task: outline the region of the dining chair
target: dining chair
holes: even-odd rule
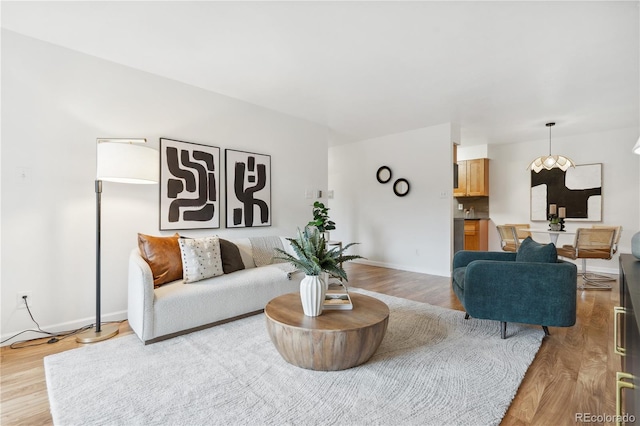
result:
[[[517,252],[520,245],[520,241],[518,237],[517,228],[513,225],[496,225],[500,238],[500,244],[503,251],[513,252]]]
[[[574,260],[581,259],[582,263],[581,275],[583,280],[582,286],[577,287],[580,289],[609,290],[613,287],[605,282],[615,281],[615,278],[588,272],[586,264],[588,259],[601,259],[610,260],[617,249],[616,244],[616,237],[619,241],[619,235],[621,231],[621,227],[610,227],[598,226],[590,228],[577,228],[575,238],[573,245],[567,245],[557,248],[558,256],[566,257]]]
[[[505,226],[512,226],[516,228],[517,236],[520,241],[521,241],[527,238],[527,237],[531,237],[531,233],[526,229],[528,229],[532,226],[529,224],[505,224]]]
[[[621,234],[622,230],[622,226],[618,226],[598,225],[593,225],[592,228],[599,229],[614,229],[615,234],[614,235],[613,249],[612,254],[614,254],[617,252]]]

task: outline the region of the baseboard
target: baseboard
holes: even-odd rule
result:
[[[63,323],[48,325],[41,325],[40,328],[48,332],[55,333],[75,330],[95,323],[95,316],[72,321]],[[0,346],[7,346],[15,342],[23,341],[47,337],[47,334],[29,331],[23,333],[13,338],[9,339],[9,338],[21,332],[22,330],[6,333],[1,336],[0,340],[10,339],[1,344]],[[127,319],[127,310],[101,315],[101,322],[121,321]]]
[[[589,265],[587,265],[587,272],[591,272],[610,275],[617,277],[619,274],[619,269],[607,268],[589,267]],[[577,264],[578,268],[578,273],[582,272],[581,271],[581,266]]]
[[[599,267],[590,265],[587,261],[586,270],[588,272],[611,275],[618,277],[619,273],[619,269],[617,268]],[[577,266],[579,275],[582,271],[582,261],[576,261],[572,262],[572,260],[563,258],[561,259],[573,263]]]
[[[437,274],[422,268],[418,268],[410,266],[404,265],[400,265],[384,262],[373,261],[364,259],[357,259],[352,262],[371,266],[382,267],[397,270],[427,274],[437,276],[441,276],[450,277],[450,275],[445,275]]]

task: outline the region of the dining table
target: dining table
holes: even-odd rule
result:
[[[526,231],[532,233],[537,233],[548,234],[551,242],[557,247],[557,242],[560,235],[574,235],[577,233],[574,231],[559,230],[555,230],[536,228],[528,228],[524,229],[521,229],[521,231]]]

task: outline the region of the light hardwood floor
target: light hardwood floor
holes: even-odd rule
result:
[[[578,291],[578,312],[576,325],[569,328],[550,328],[551,335],[545,338],[540,349],[502,422],[503,425],[576,425],[575,419],[576,413],[604,414],[613,415],[615,411],[615,372],[620,369],[620,358],[613,353],[613,307],[619,303],[617,282],[612,291]],[[32,348],[14,350],[4,346],[0,351],[1,381],[1,411],[0,424],[5,425],[52,425],[46,389],[43,362],[45,356],[81,346],[72,337],[53,344],[46,344]],[[351,286],[458,310],[462,309],[451,289],[449,278],[349,263],[345,265],[350,278]],[[120,326],[120,336],[132,333],[126,322]]]

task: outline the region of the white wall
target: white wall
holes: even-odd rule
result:
[[[1,302],[2,338],[33,326],[25,310],[16,310],[16,293],[32,292],[33,314],[44,329],[69,328],[93,322],[95,313],[95,196],[94,188],[96,144],[97,137],[145,137],[157,149],[160,136],[187,141],[272,155],[272,227],[225,230],[223,213],[221,230],[183,231],[187,235],[219,235],[231,237],[254,235],[291,235],[311,218],[311,200],[304,198],[305,189],[325,189],[327,185],[327,128],[223,96],[42,42],[7,31],[2,31],[2,239]],[[138,232],[156,235],[173,233],[158,231],[158,186],[116,184],[105,182],[103,190],[102,257],[103,267],[102,304],[103,320],[126,318],[127,261]]]
[[[631,150],[638,135],[638,129],[632,128],[599,133],[560,138],[554,137],[552,149],[554,153],[566,155],[578,164],[602,163],[602,173],[603,215],[602,222],[565,222],[568,232],[579,227],[589,227],[594,224],[623,225],[619,252],[631,253],[631,238],[640,228],[640,178],[640,156],[631,154]],[[546,228],[546,222],[530,222],[530,171],[526,169],[529,163],[536,157],[545,153],[548,148],[548,140],[535,141],[510,144],[489,146],[490,170],[490,214],[493,224],[510,223],[529,223],[538,228]],[[592,270],[614,273],[618,272],[617,255],[613,261],[589,260],[588,265]],[[499,250],[499,241],[497,232],[493,226],[490,230],[490,249]],[[562,235],[557,244],[573,244],[573,235]],[[533,237],[540,241],[545,241],[545,234],[538,234]]]
[[[465,146],[458,146],[457,153],[457,160],[462,161],[475,159],[482,158],[488,158],[488,145],[484,144],[479,145]]]
[[[330,213],[338,228],[332,234],[332,239],[360,243],[354,252],[366,257],[369,264],[445,276],[449,276],[452,250],[452,209],[451,196],[453,184],[452,129],[450,124],[435,126],[333,147],[329,148],[329,189],[334,190],[334,198],[329,201]],[[411,189],[406,197],[398,197],[394,194],[392,186],[395,180],[402,177],[410,181]],[[393,176],[389,183],[382,185],[376,180],[376,172],[383,164],[391,168]]]

